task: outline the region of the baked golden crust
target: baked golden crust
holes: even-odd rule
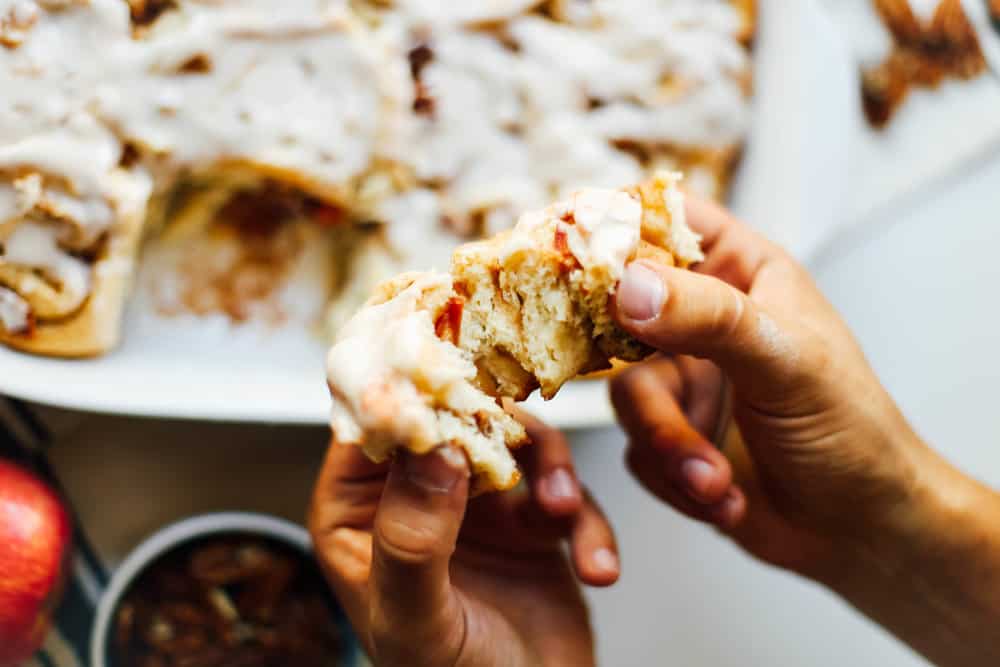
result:
[[[121,218],[92,266],[92,279],[90,295],[79,310],[60,320],[35,320],[27,333],[8,332],[0,325],[0,342],[20,351],[47,356],[67,358],[87,358],[105,354],[116,346],[120,338],[122,316],[130,287],[142,231],[143,216],[141,211],[133,211]]]

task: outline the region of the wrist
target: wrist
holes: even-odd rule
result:
[[[905,499],[883,515],[884,521],[849,540],[834,564],[817,579],[937,664],[992,664],[1000,647],[983,644],[981,637],[1000,619],[1000,601],[994,593],[1000,589],[1000,495],[960,472],[920,441],[915,461],[918,466]],[[983,661],[984,651],[988,651],[991,659]]]
[[[855,540],[858,551],[870,559],[875,559],[888,568],[931,567],[937,572],[966,567],[968,551],[984,547],[984,540],[1000,541],[1000,497],[990,489],[962,473],[918,439],[910,451],[915,453],[910,464],[912,470],[905,494],[883,516],[882,522],[868,536]]]
[[[864,498],[845,523],[845,531],[837,541],[839,545],[826,569],[819,573],[824,583],[836,589],[862,583],[876,571],[894,569],[912,560],[932,542],[940,544],[941,536],[953,532],[956,518],[964,522],[969,520],[969,512],[982,492],[978,486],[963,476],[916,436],[908,434],[904,440],[887,449],[885,459],[892,459],[890,474],[882,472],[878,483],[883,489],[880,493]]]

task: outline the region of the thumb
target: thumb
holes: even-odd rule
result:
[[[443,447],[424,456],[401,451],[392,465],[374,521],[373,554],[370,588],[371,639],[378,664],[413,666],[451,664],[460,650],[465,635],[465,623],[460,601],[451,588],[448,563],[455,547],[468,496],[469,470],[464,455],[455,448]]]
[[[744,293],[717,278],[640,259],[627,267],[616,293],[616,319],[625,330],[639,340],[663,352],[674,354],[688,354],[712,360],[725,370],[737,385],[753,382],[773,387],[781,386],[789,380],[797,355],[793,340],[776,322]]]

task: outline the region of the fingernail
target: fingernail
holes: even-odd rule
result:
[[[619,568],[619,560],[617,555],[611,550],[607,548],[602,548],[595,551],[592,555],[592,564],[598,569],[604,572],[617,572]]]
[[[744,501],[741,493],[734,488],[731,488],[722,502],[720,510],[720,514],[724,521],[729,522],[735,521]]]
[[[710,492],[716,474],[714,466],[702,459],[692,458],[683,462],[680,470],[689,494],[697,500],[704,500]]]
[[[619,286],[617,296],[618,308],[625,317],[636,322],[646,322],[658,316],[661,311],[666,298],[666,288],[660,275],[652,269],[639,262],[633,262],[626,269]]]
[[[544,481],[545,487],[545,492],[553,499],[574,499],[579,495],[572,475],[566,469],[560,468],[554,471],[547,476]]]
[[[452,491],[461,479],[468,475],[468,468],[462,455],[447,448],[442,448],[421,456],[407,452],[402,453],[404,471],[408,480],[416,486],[433,493],[448,493]]]

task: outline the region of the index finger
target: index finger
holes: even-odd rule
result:
[[[342,444],[332,439],[314,488],[309,518],[310,530],[314,535],[330,532],[340,527],[369,528],[372,523],[376,506],[389,469],[389,463],[373,463],[358,446]]]
[[[716,277],[744,292],[749,292],[758,273],[767,263],[783,254],[781,249],[738,219],[724,207],[713,201],[692,195],[685,195],[685,211],[689,226],[702,236],[702,248],[707,258],[695,267],[695,271]]]
[[[357,446],[341,444],[332,439],[314,487],[308,519],[308,524],[317,560],[327,579],[361,637],[367,639],[368,604],[367,585],[370,573],[372,553],[371,528],[388,469],[388,464],[376,464],[370,461]]]
[[[612,401],[623,427],[629,435],[633,448],[645,451],[644,460],[654,463],[656,470],[646,470],[646,474],[670,483],[683,494],[701,505],[712,505],[721,501],[732,484],[731,466],[721,453],[700,433],[690,423],[669,386],[670,363],[663,362],[658,364],[640,365],[630,369],[614,380],[611,389]]]

